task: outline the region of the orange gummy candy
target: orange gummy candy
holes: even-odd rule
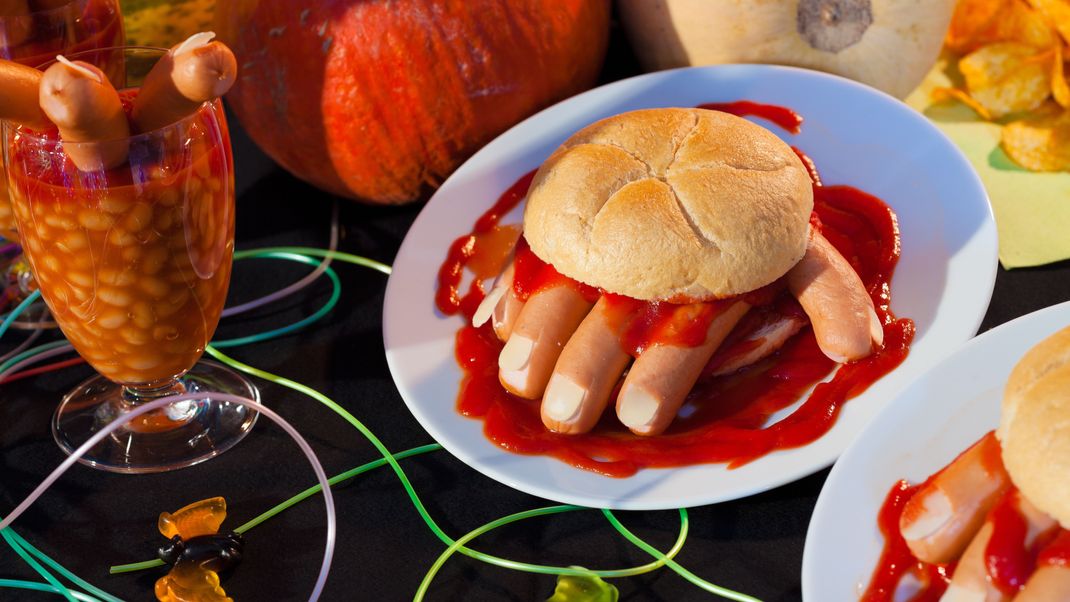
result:
[[[159,579],[155,585],[155,596],[161,602],[234,602],[220,586],[219,578],[216,572],[203,568],[194,562],[181,562],[173,568],[169,574]]]
[[[191,504],[173,513],[162,512],[158,521],[158,529],[166,538],[170,539],[177,535],[184,540],[204,535],[212,535],[217,533],[226,516],[226,503],[224,497],[215,497]]]

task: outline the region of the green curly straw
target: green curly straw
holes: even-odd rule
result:
[[[685,543],[687,531],[687,511],[681,508],[681,531],[676,543],[668,553],[663,554],[630,532],[606,511],[612,525],[631,542],[655,557],[655,562],[625,569],[593,570],[537,565],[504,559],[466,548],[463,544],[498,527],[528,518],[584,509],[577,506],[557,506],[526,511],[498,519],[474,530],[455,542],[443,532],[429,515],[397,460],[441,449],[436,443],[392,455],[372,432],[357,419],[331,399],[315,390],[300,383],[248,366],[218,351],[218,347],[231,347],[265,340],[293,332],[322,318],[336,305],[340,296],[340,281],[329,267],[326,272],[332,281],[332,295],[326,304],[312,315],[294,324],[255,335],[217,342],[206,350],[212,356],[236,369],[292,389],[319,401],[340,415],[361,432],[384,457],[338,475],[329,481],[332,485],[376,468],[389,464],[398,477],[421,517],[436,536],[448,546],[426,575],[417,594],[417,599],[422,599],[433,577],[451,555],[458,552],[488,563],[507,568],[543,574],[586,576],[594,575],[605,578],[631,576],[653,571],[666,564],[689,581],[707,591],[741,602],[752,602],[756,599],[706,582],[672,560]],[[349,253],[301,247],[273,247],[234,253],[235,260],[250,258],[277,258],[313,264],[309,257],[326,257],[391,274],[391,266]],[[245,532],[320,491],[318,484],[296,495],[238,528],[237,532]],[[91,599],[84,595],[66,590],[57,581],[52,585],[6,580],[0,584],[44,591],[57,591],[72,599]],[[161,560],[112,567],[111,573],[129,572],[164,565]],[[15,544],[10,544],[51,582],[55,579]],[[45,349],[41,346],[4,363],[10,365]],[[87,589],[94,588],[56,564],[70,578]],[[114,599],[98,589],[108,599]],[[53,348],[62,342],[46,347]]]

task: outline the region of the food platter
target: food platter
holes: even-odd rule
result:
[[[886,94],[838,77],[794,68],[752,65],[732,65],[665,71],[616,82],[554,105],[509,130],[475,155],[441,186],[414,223],[396,258],[385,298],[384,335],[388,365],[404,401],[426,430],[449,451],[481,473],[522,491],[562,502],[623,509],[653,509],[708,504],[749,495],[795,480],[831,464],[870,420],[907,382],[974,335],[990,299],[996,268],[996,234],[988,199],[976,175],[956,148],[922,116]],[[802,133],[794,136],[758,120],[814,159],[826,183],[852,185],[883,198],[898,214],[904,251],[893,283],[893,309],[899,316],[912,318],[919,328],[909,356],[900,367],[847,404],[833,430],[808,446],[772,454],[731,471],[721,464],[646,470],[626,479],[613,479],[577,469],[547,457],[515,455],[495,446],[482,435],[482,423],[459,415],[454,406],[461,375],[454,358],[454,337],[462,318],[442,316],[434,307],[436,275],[452,240],[469,231],[473,222],[520,176],[536,167],[571,133],[598,119],[632,109],[677,106],[744,100],[788,106],[804,117]],[[519,214],[503,221],[519,222]]]
[[[802,585],[806,600],[844,600],[857,598],[860,584],[867,583],[884,544],[876,523],[878,510],[892,485],[901,478],[920,483],[998,424],[1004,384],[1012,369],[1025,352],[1051,334],[1070,323],[1070,303],[1064,303],[1029,314],[979,336],[911,384],[867,427],[836,464],[820,495],[808,531],[804,555]]]

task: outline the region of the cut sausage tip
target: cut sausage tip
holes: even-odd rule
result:
[[[172,56],[178,56],[191,51],[197,48],[205,46],[215,38],[216,34],[210,31],[196,33],[192,35],[171,50]]]
[[[870,310],[870,332],[872,341],[873,349],[879,349],[883,346],[884,330],[881,321],[874,310]]]
[[[492,317],[497,306],[506,292],[504,288],[495,286],[484,298],[477,308],[472,317],[472,326],[478,328],[484,324]]]
[[[505,374],[523,371],[528,367],[534,345],[534,340],[520,335],[516,335],[509,338],[502,350],[499,357],[499,368],[501,369],[503,379],[505,378]]]
[[[554,373],[547,386],[543,398],[542,411],[544,415],[544,423],[547,418],[556,423],[570,423],[578,417],[583,402],[588,391],[570,378]],[[555,430],[556,425],[546,425]]]
[[[618,401],[617,414],[622,423],[630,429],[641,434],[651,426],[661,406],[660,400],[646,391],[639,387],[626,387],[621,390]]]
[[[921,501],[921,511],[912,520],[900,522],[902,536],[908,541],[922,540],[935,534],[949,523],[954,516],[954,509],[950,499],[942,490],[936,489],[927,494]]]

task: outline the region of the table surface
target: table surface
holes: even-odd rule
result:
[[[206,464],[167,474],[136,476],[113,475],[76,466],[16,523],[16,529],[36,546],[94,584],[125,599],[149,599],[160,569],[133,575],[108,576],[108,565],[151,559],[164,540],[155,529],[157,515],[206,497],[225,496],[231,508],[226,526],[236,526],[315,482],[308,465],[287,435],[265,419],[237,448]],[[433,442],[406,409],[393,384],[384,357],[381,324],[385,276],[350,266],[337,266],[343,285],[341,303],[326,319],[295,335],[233,350],[232,356],[262,369],[296,379],[327,394],[367,424],[393,452]],[[691,510],[689,542],[676,559],[704,579],[770,601],[801,600],[800,575],[804,536],[827,470],[786,486],[741,500]],[[404,600],[412,597],[426,571],[444,548],[415,512],[394,474],[378,469],[335,489],[339,521],[338,546],[324,600]],[[277,245],[327,246],[332,199],[274,166],[235,127],[235,149],[239,190],[237,238],[240,249]],[[83,366],[0,387],[0,512],[14,508],[64,457],[52,441],[48,425],[60,396],[92,372]],[[248,533],[245,562],[223,583],[236,600],[306,600],[321,560],[324,533],[323,508],[317,496]],[[650,559],[620,537],[597,511],[582,511],[521,522],[476,540],[474,548],[508,558],[548,564],[614,568],[646,563]],[[454,538],[493,519],[550,503],[492,482],[443,451],[401,461],[432,517]],[[294,424],[309,439],[330,475],[378,458],[371,445],[335,414],[303,395],[260,381],[264,402]],[[457,555],[447,563],[432,583],[428,600],[542,601],[553,592],[555,578],[500,569]],[[1070,261],[1040,268],[1000,272],[982,331],[1035,310],[1070,299]],[[342,249],[390,263],[420,207],[375,208],[341,201]],[[222,321],[218,337],[233,337],[291,322],[316,310],[330,292],[322,281],[298,296],[250,315]],[[249,300],[297,280],[307,268],[266,261],[249,261],[236,266],[228,305]],[[711,597],[666,569],[637,577],[614,580],[623,600],[695,600]],[[679,524],[676,512],[619,513],[628,527],[663,551],[673,543]],[[639,72],[619,33],[614,30],[603,82]],[[39,579],[10,549],[0,546],[0,577]],[[42,599],[48,596],[0,590],[0,600]]]

